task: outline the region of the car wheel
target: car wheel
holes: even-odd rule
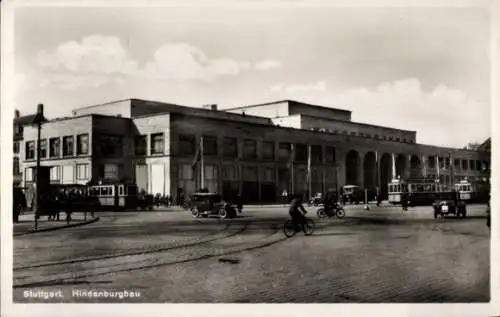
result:
[[[219,211],[219,215],[220,219],[224,219],[227,218],[228,214],[225,208],[221,208]]]
[[[325,208],[321,208],[317,210],[317,214],[318,218],[325,218],[327,216],[324,209]]]
[[[345,217],[345,213],[344,209],[341,208],[337,210],[336,213],[337,218],[341,219]]]
[[[198,218],[202,215],[201,214],[199,210],[197,209],[193,210],[192,213],[193,217]]]

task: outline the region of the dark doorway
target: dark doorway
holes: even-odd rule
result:
[[[346,159],[346,184],[344,185],[360,185],[359,176],[360,160],[358,152],[354,150],[352,150],[347,154]]]

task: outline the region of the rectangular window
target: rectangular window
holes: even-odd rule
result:
[[[311,161],[315,163],[321,163],[323,160],[322,146],[318,145],[312,145],[311,148]]]
[[[331,146],[327,146],[325,149],[325,159],[326,163],[335,163],[336,158],[335,157],[335,148]]]
[[[151,137],[151,154],[164,154],[164,133],[159,133],[155,134],[152,134]]]
[[[78,180],[84,180],[89,179],[89,164],[77,164],[77,174],[76,176]]]
[[[19,141],[15,141],[13,145],[13,152],[14,154],[18,154],[20,151],[20,143]]]
[[[123,145],[122,140],[123,140],[121,136],[113,135],[101,135],[100,138],[101,155],[104,157],[121,157],[123,153]]]
[[[295,155],[295,160],[298,162],[306,162],[308,154],[307,145],[303,144],[296,144],[295,147],[296,150]]]
[[[40,139],[40,158],[46,158],[47,156],[47,141],[46,139],[42,139],[41,141]]]
[[[218,154],[217,137],[215,136],[203,136],[203,154],[206,155],[210,155],[215,156]]]
[[[274,160],[275,156],[275,147],[274,142],[270,141],[265,141],[263,142],[262,143],[262,158],[265,159]]]
[[[205,179],[206,180],[210,181],[217,180],[217,169],[215,165],[205,165],[204,167],[205,171],[204,175]]]
[[[134,151],[135,155],[147,155],[147,135],[139,135],[134,137]]]
[[[436,166],[436,160],[434,156],[429,156],[428,158],[428,162],[429,168],[435,168]]]
[[[119,179],[119,166],[116,164],[105,164],[103,170],[103,178],[106,179],[115,180]]]
[[[274,172],[274,168],[270,167],[263,167],[261,170],[261,180],[265,182],[273,182],[275,178]]]
[[[257,149],[256,142],[255,140],[247,139],[243,141],[243,158],[246,159],[256,159],[257,157]]]
[[[87,155],[89,152],[89,135],[87,134],[81,134],[77,136],[77,155]]]
[[[476,171],[481,171],[481,162],[478,160],[476,160],[475,163]]]
[[[51,181],[55,181],[60,180],[60,166],[52,166],[52,168],[50,170],[50,179]]]
[[[66,136],[64,137],[63,138],[63,156],[72,156],[74,153],[74,137],[72,136]]]
[[[351,134],[350,132],[351,136],[356,136],[356,132],[351,132]]]
[[[223,141],[223,156],[227,158],[236,158],[238,155],[238,148],[237,139],[235,138],[229,138],[225,137]]]
[[[467,169],[468,171],[468,161],[466,160],[462,160],[462,170],[466,171]]]
[[[193,180],[194,178],[193,170],[190,164],[181,164],[179,170],[179,179],[182,180]]]
[[[25,159],[27,160],[34,159],[35,157],[35,142],[33,141],[29,141],[25,143]]]
[[[396,139],[397,142],[400,142],[401,139],[398,137]]]
[[[469,169],[472,171],[475,169],[474,160],[469,160]]]
[[[25,181],[30,182],[32,182],[34,180],[33,177],[33,168],[29,167],[27,168],[25,168]]]
[[[222,171],[223,179],[228,180],[237,180],[237,169],[235,165],[226,165],[222,167]]]
[[[460,160],[458,159],[454,159],[454,166],[455,168],[459,168],[460,166]]]
[[[20,173],[20,166],[19,159],[18,157],[14,157],[13,160],[13,175],[19,175]]]
[[[49,143],[49,156],[50,158],[59,157],[60,155],[60,138],[50,138]]]
[[[292,148],[290,143],[279,143],[278,148],[278,159],[284,161],[286,161],[291,160],[292,152],[291,150]]]
[[[445,167],[448,168],[449,167],[451,162],[450,163],[450,158],[448,157],[446,158],[445,159]]]
[[[249,181],[256,181],[258,178],[258,171],[257,167],[253,166],[243,166],[242,171],[243,175],[242,175],[244,180]]]
[[[195,136],[193,135],[179,135],[179,155],[182,156],[189,156],[194,155],[197,147],[195,143]]]

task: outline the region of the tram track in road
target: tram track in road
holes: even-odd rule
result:
[[[72,264],[84,262],[104,260],[113,258],[131,256],[157,252],[166,251],[170,249],[180,248],[200,244],[208,243],[225,237],[213,237],[227,231],[233,223],[225,222],[223,228],[210,233],[188,238],[174,240],[167,243],[155,244],[130,250],[123,252],[117,252],[105,255],[81,257],[60,261],[49,261],[32,265],[14,267],[13,272],[19,271],[59,265]],[[207,223],[200,220],[196,220],[199,224],[203,225]],[[235,235],[234,233],[230,233],[229,236]]]
[[[181,246],[177,248],[172,248],[157,251],[150,256],[145,258],[136,258],[128,262],[126,257],[120,263],[101,263],[105,260],[97,261],[100,267],[81,268],[77,266],[75,271],[68,268],[71,273],[61,274],[44,274],[43,276],[37,275],[38,278],[25,280],[21,283],[14,284],[14,288],[70,284],[77,283],[83,279],[93,278],[110,274],[114,274],[155,268],[165,266],[174,265],[235,254],[267,247],[286,240],[287,238],[282,235],[280,225],[275,224],[271,226],[271,231],[263,236],[258,236],[255,238],[247,238],[243,241],[234,245],[220,247],[204,248],[200,249],[201,243]],[[243,239],[246,235],[242,234],[253,222],[245,222],[243,228],[232,234],[209,241],[205,241],[203,244],[207,243],[220,242],[226,239],[234,239],[235,235],[239,239]]]
[[[14,274],[14,280],[21,283],[14,283],[14,288],[23,287],[26,285],[45,283],[59,279],[52,279],[49,277],[67,275],[61,280],[73,280],[82,273],[86,276],[96,272],[103,271],[102,274],[113,273],[113,269],[117,269],[130,266],[139,268],[143,265],[147,265],[155,262],[158,255],[170,253],[173,250],[177,250],[185,248],[201,246],[218,240],[230,238],[240,234],[246,230],[252,221],[243,222],[243,226],[237,228],[228,232],[235,223],[229,221],[225,224],[223,229],[214,234],[206,236],[202,241],[192,241],[184,244],[170,245],[165,247],[146,250],[142,250],[114,255],[104,256],[92,258],[85,258],[45,263],[37,265],[16,268]],[[62,271],[61,266],[67,268]],[[35,280],[35,282],[27,282],[31,280]],[[198,236],[195,240],[199,240]]]

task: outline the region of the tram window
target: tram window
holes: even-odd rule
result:
[[[123,196],[124,195],[123,190],[124,189],[123,186],[119,186],[118,188],[120,189],[118,191],[120,196]]]

